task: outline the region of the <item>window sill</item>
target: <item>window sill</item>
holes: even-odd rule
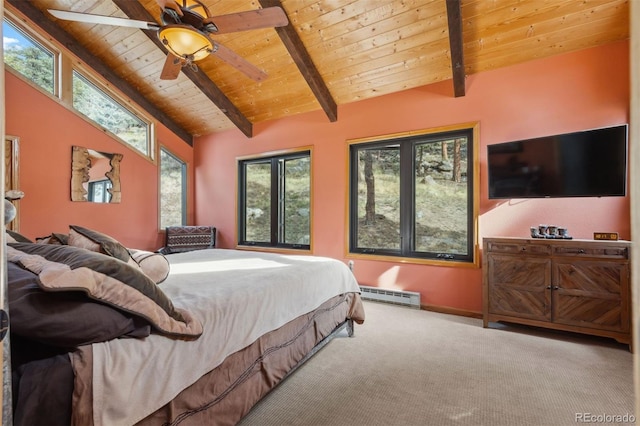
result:
[[[240,250],[252,251],[263,252],[268,252],[282,254],[312,254],[311,249],[293,249],[278,247],[268,247],[252,245],[236,245],[235,249]]]
[[[406,264],[412,264],[430,266],[446,267],[465,268],[471,268],[476,269],[480,268],[480,263],[477,251],[474,257],[475,260],[471,262],[451,260],[444,260],[420,258],[393,256],[353,253],[346,253],[346,259],[356,259],[372,261],[379,261]]]

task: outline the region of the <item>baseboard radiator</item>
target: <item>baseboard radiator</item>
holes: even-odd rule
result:
[[[420,293],[415,292],[391,290],[380,288],[360,285],[361,293],[361,298],[364,300],[369,300],[390,303],[420,309]]]

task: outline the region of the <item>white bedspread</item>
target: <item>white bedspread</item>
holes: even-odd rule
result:
[[[287,255],[220,249],[212,249],[170,255],[171,272],[167,280],[159,286],[172,300],[175,306],[187,309],[203,322],[204,332],[200,338],[194,341],[173,340],[159,335],[152,335],[144,339],[121,339],[93,345],[94,364],[93,377],[93,411],[95,424],[103,426],[130,425],[144,418],[169,401],[204,374],[215,368],[229,355],[249,345],[259,337],[316,308],[330,298],[348,292],[360,292],[357,283],[346,265],[334,259],[299,255]]]

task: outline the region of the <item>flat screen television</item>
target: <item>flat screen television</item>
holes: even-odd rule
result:
[[[628,124],[616,126],[490,145],[488,147],[488,171],[489,199],[531,198],[624,196],[626,193]]]

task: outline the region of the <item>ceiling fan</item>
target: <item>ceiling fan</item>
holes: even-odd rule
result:
[[[109,16],[96,15],[76,12],[48,9],[49,13],[59,19],[71,21],[129,27],[157,31],[157,37],[169,51],[160,78],[166,80],[176,79],[183,66],[198,71],[195,62],[213,54],[256,81],[263,81],[268,75],[231,50],[212,39],[211,35],[265,28],[286,26],[289,20],[281,7],[272,7],[216,16],[211,16],[207,7],[199,0],[156,0],[162,10],[160,17],[162,24]]]

